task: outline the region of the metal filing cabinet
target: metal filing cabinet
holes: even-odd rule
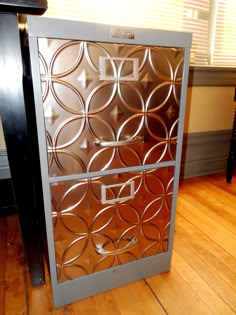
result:
[[[28,33],[36,113],[45,210],[51,281],[55,306],[66,304],[133,281],[170,270],[177,193],[179,177],[188,69],[191,34],[186,33],[134,28],[128,28],[73,21],[28,17]]]

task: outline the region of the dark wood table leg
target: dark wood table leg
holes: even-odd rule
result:
[[[44,227],[43,212],[43,203],[37,144],[35,133],[35,119],[32,104],[26,104],[25,99],[30,96],[31,92],[26,90],[29,88],[26,84],[24,91],[24,86],[22,57],[20,39],[18,28],[18,19],[16,13],[0,13],[0,115],[1,115],[9,163],[15,198],[19,217],[27,261],[29,269],[32,286],[40,285],[44,283],[44,269],[42,252],[43,238],[42,232]]]
[[[236,106],[235,108],[234,119],[233,123],[231,140],[229,153],[227,162],[226,175],[226,180],[229,184],[231,182],[235,167],[236,167]],[[234,100],[236,103],[236,88],[235,86],[235,91]]]

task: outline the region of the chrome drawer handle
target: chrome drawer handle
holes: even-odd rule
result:
[[[119,254],[123,253],[127,251],[131,248],[137,244],[137,237],[136,237],[129,238],[130,242],[123,247],[119,249],[113,250],[106,250],[102,247],[107,244],[106,243],[102,245],[101,243],[99,246],[97,244],[96,251],[97,253],[103,255],[110,256]]]
[[[138,136],[135,137],[130,139],[117,141],[108,141],[104,140],[96,139],[94,143],[95,143],[95,145],[103,147],[113,147],[122,146],[131,145],[142,142],[144,137]]]

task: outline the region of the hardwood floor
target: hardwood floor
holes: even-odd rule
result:
[[[236,314],[236,178],[232,178],[232,184],[226,184],[224,173],[183,180],[180,183],[175,230],[172,267],[170,272],[162,274],[103,293],[63,307],[53,309],[50,288],[49,276],[45,285],[31,289],[29,282],[29,277],[25,263],[17,216],[0,217],[0,314],[13,315],[46,315],[50,314],[57,315],[69,315],[73,314],[84,315],[128,315],[132,314],[139,315],[143,314],[152,315],[206,315],[210,314],[221,315],[231,315]]]

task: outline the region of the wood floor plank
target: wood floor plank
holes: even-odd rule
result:
[[[152,289],[155,293],[166,311],[168,315],[194,315],[205,314],[203,315],[213,314],[208,307],[199,297],[185,281],[181,275],[177,272],[172,265],[171,271],[167,273],[162,274],[152,277],[148,278],[147,281]]]
[[[211,195],[208,189],[208,193],[202,193],[200,197],[198,192],[194,193],[196,194],[191,193],[191,189],[186,189],[186,191],[180,195],[186,201],[193,204],[197,209],[220,224],[224,227],[229,230],[234,234],[236,234],[236,212],[234,206],[233,202],[229,205],[228,205],[224,203],[219,203],[216,199],[216,197],[211,197]]]
[[[192,269],[196,271],[203,280],[208,283],[211,287],[229,307],[236,313],[236,291],[228,284],[213,270],[211,265],[207,265],[209,264],[201,258],[198,254],[187,241],[186,235],[182,237],[176,230],[174,245],[175,251],[181,256]]]
[[[53,304],[51,299],[51,295],[50,293],[51,289],[48,289],[46,285],[44,285],[37,287],[31,288],[29,278],[27,282],[28,284],[28,295],[29,311],[29,315],[52,315],[53,309]]]
[[[140,314],[157,315],[166,315],[166,312],[163,307],[160,303],[157,297],[155,297],[153,293],[152,293],[147,285],[144,281],[139,281],[137,282],[129,285],[130,289],[132,292],[135,299],[134,303],[137,303],[139,309],[143,311],[144,312]]]
[[[236,196],[236,177],[234,176],[232,179],[231,183],[227,183],[226,180],[226,175],[223,171],[223,173],[209,174],[210,175],[199,177],[205,182],[210,183],[212,184],[219,189],[223,190],[224,191],[233,196]],[[234,174],[235,175],[236,175],[236,173]]]
[[[73,303],[73,307],[74,309],[75,315],[87,315],[89,314],[98,315],[95,307],[94,306],[92,298],[87,298],[75,303]],[[61,313],[56,314],[55,312],[55,315],[57,315]]]
[[[194,194],[198,194],[200,195],[207,192],[207,196],[206,196],[210,201],[208,193],[210,190],[212,193],[212,197],[216,200],[216,204],[231,205],[232,205],[232,201],[234,204],[236,193],[236,179],[234,184],[232,184],[226,183],[225,179],[218,179],[222,177],[218,173],[217,176],[210,175],[206,176],[197,177],[184,180],[183,179],[180,183],[179,189],[180,193],[185,192],[189,189],[195,188],[194,189]]]
[[[203,280],[199,274],[189,265],[186,262],[175,250],[173,253],[172,265],[183,278],[186,282],[199,297],[208,307],[211,310],[213,314],[218,315],[234,315],[234,312],[221,298],[211,287],[207,282]]]
[[[148,285],[143,281],[138,281],[122,287],[114,289],[111,291],[115,301],[117,305],[121,315],[133,315],[131,314],[140,315],[166,315],[165,311],[159,302],[151,291]],[[109,314],[108,309],[106,313],[101,313],[101,315],[105,314]]]
[[[17,217],[15,216],[9,216],[7,219],[7,248],[6,265],[5,284],[6,282],[5,291],[5,314],[17,315],[22,314],[27,314],[28,310],[26,298],[25,275],[25,271],[24,256],[23,252],[21,235]]]
[[[232,189],[235,193],[236,191],[236,185],[233,185],[225,182],[218,186],[215,181],[210,181],[210,176],[206,176],[208,177],[198,177],[194,183],[195,188],[196,186],[196,191],[197,193],[200,188],[200,191],[205,192],[203,191],[211,190],[213,193],[213,197],[216,198],[217,202],[231,205],[230,204],[232,200],[235,200],[235,194],[232,194]]]
[[[5,281],[5,269],[6,249],[6,218],[4,217],[0,217],[0,314],[4,314],[4,303],[5,297],[4,293]]]
[[[194,204],[187,201],[180,195],[178,198],[177,212],[184,217],[210,238],[227,251],[233,256],[236,257],[236,252],[235,248],[236,240],[236,235],[216,221],[197,209]]]
[[[73,304],[69,304],[64,306],[63,306],[52,310],[52,314],[55,315],[73,315],[77,314],[75,315],[85,314],[85,313],[75,312],[74,306]],[[91,313],[86,313],[88,314],[89,314]],[[94,313],[95,315],[97,314],[95,313]]]
[[[203,212],[207,215],[221,224],[228,229],[233,233],[236,234],[236,213],[234,204],[235,200],[235,197],[212,184],[202,181],[204,180],[199,180],[193,185],[185,185],[181,192],[181,197],[198,207],[198,210]]]
[[[111,291],[107,291],[107,292],[96,295],[92,297],[92,302],[97,314],[98,315],[108,314],[121,315],[118,305],[116,303]]]
[[[127,285],[112,290],[112,294],[117,305],[118,305],[121,315],[129,315],[133,314],[140,315],[144,315],[143,310],[137,302],[137,297],[134,296],[132,290],[129,288],[131,287]]]
[[[195,250],[200,257],[209,265],[211,266],[214,271],[218,274],[230,285],[236,290],[236,258],[231,255],[223,248],[218,245],[208,237],[202,233],[194,226],[188,221],[184,218],[179,215],[177,215],[175,236],[185,240],[193,250]]]

